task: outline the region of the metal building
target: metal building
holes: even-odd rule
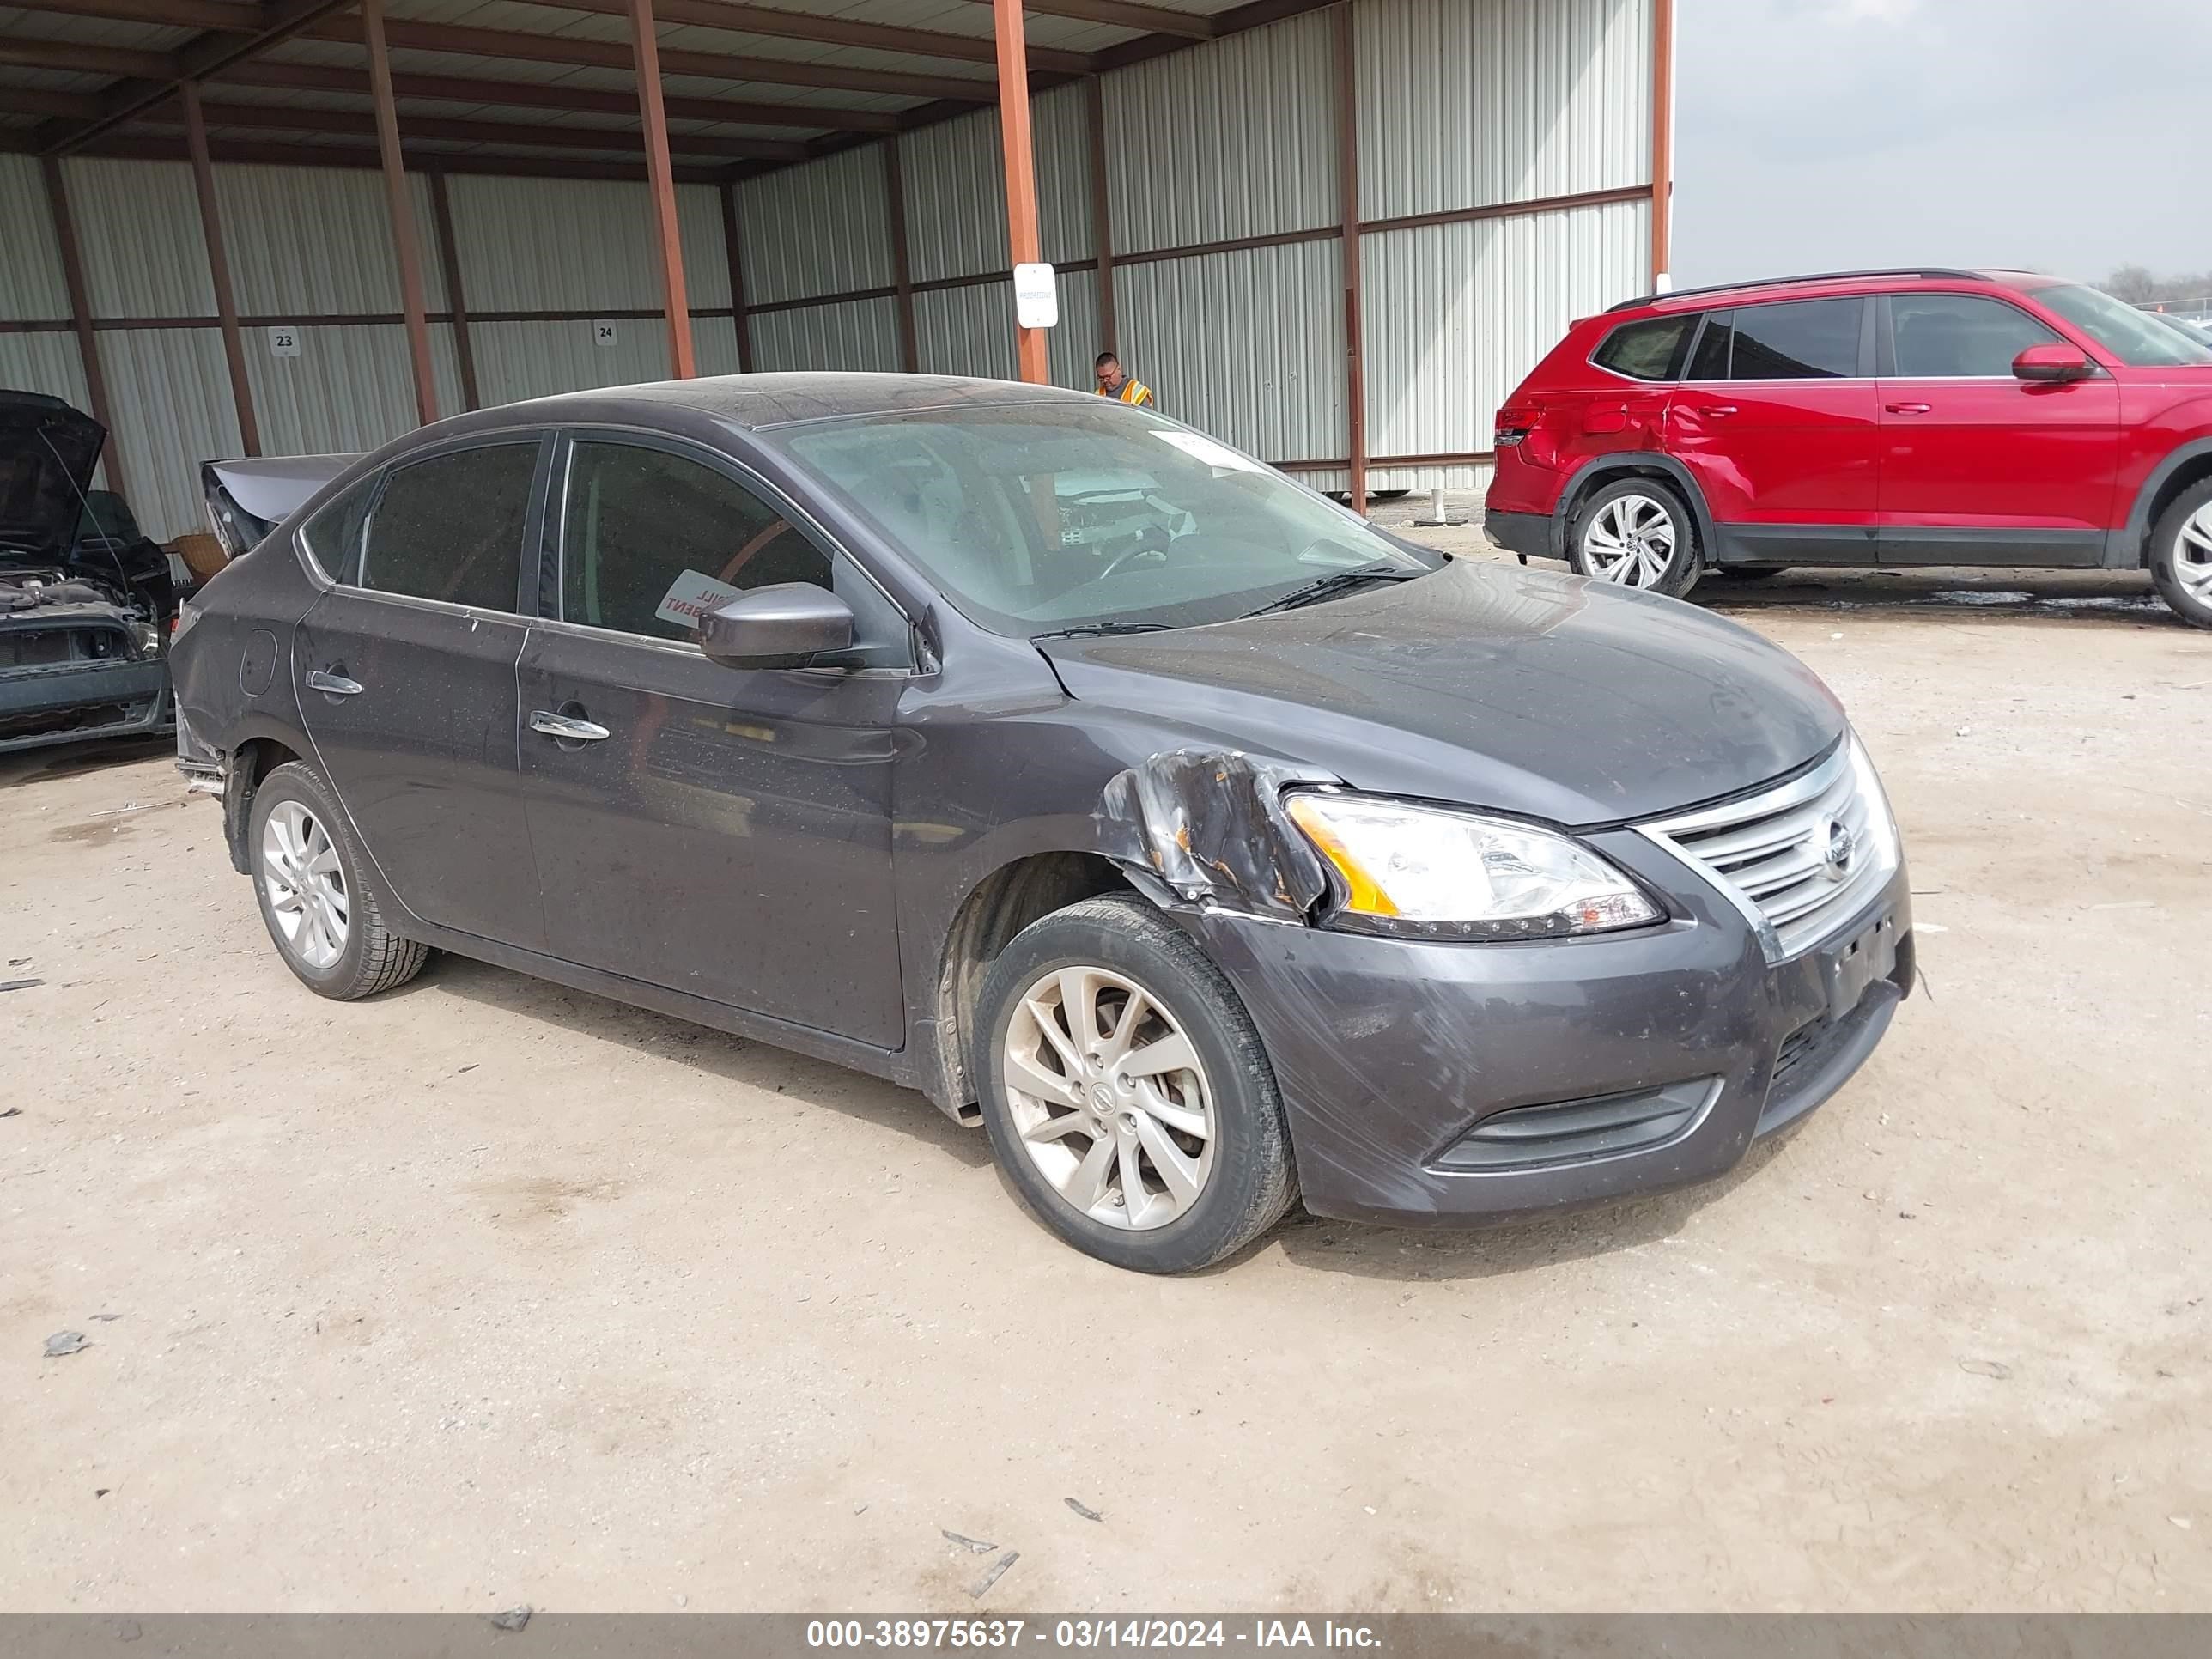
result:
[[[1091,355],[1110,343],[1176,415],[1334,489],[1475,483],[1497,403],[1572,319],[1650,285],[1667,268],[1671,0],[32,0],[0,12],[0,385],[60,394],[109,425],[108,476],[157,538],[198,526],[197,463],[206,457],[367,448],[431,416],[574,387],[759,368],[914,368],[1089,384]],[[1009,257],[1028,237],[1057,270],[1060,325],[1040,339],[1016,328]]]

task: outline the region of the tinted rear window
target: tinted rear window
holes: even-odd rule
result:
[[[359,585],[373,590],[508,612],[516,611],[523,538],[539,446],[535,440],[465,449],[399,467],[391,473],[369,520]]]
[[[1729,378],[1736,380],[1847,377],[1857,375],[1864,301],[1854,298],[1738,307],[1734,314],[1735,339]]]
[[[1653,381],[1674,379],[1679,372],[1679,360],[1697,318],[1694,314],[1650,319],[1620,325],[1607,337],[1591,359],[1599,367],[1631,378]]]
[[[372,474],[317,511],[300,532],[314,560],[334,581],[349,586],[358,584],[362,532],[382,475]]]

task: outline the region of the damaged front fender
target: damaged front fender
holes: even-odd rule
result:
[[[1328,891],[1328,877],[1317,854],[1282,811],[1282,793],[1294,785],[1336,784],[1340,781],[1324,771],[1252,757],[1238,750],[1188,748],[1161,753],[1110,778],[1095,814],[1099,850],[1121,867],[1139,890],[1164,907],[1198,904],[1304,923]]]

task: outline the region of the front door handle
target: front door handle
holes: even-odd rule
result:
[[[309,671],[303,678],[307,688],[330,696],[351,696],[360,695],[365,689],[362,684],[348,678],[324,671]]]
[[[1932,405],[1923,402],[1902,402],[1885,404],[1886,411],[1892,414],[1911,416],[1925,414],[1931,411]]]
[[[529,724],[533,731],[562,740],[592,742],[605,739],[611,736],[610,729],[590,721],[545,710],[532,711]]]

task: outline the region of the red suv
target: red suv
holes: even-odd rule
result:
[[[1493,540],[1522,556],[1565,559],[1585,574],[1679,597],[1706,570],[1755,576],[1799,565],[2149,568],[2166,601],[2189,623],[2212,627],[2212,349],[2185,328],[2081,284],[2020,272],[1928,270],[1833,274],[1646,296],[1577,323],[1498,411],[1485,527]]]

